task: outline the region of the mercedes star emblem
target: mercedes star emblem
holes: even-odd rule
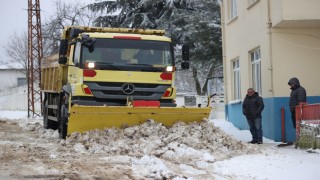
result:
[[[127,84],[123,84],[122,87],[122,92],[127,95],[133,94],[134,92],[134,85],[133,84],[125,83]]]

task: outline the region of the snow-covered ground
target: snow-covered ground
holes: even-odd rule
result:
[[[57,149],[51,149],[49,155],[52,160],[59,160],[60,156],[66,158],[65,168],[78,169],[78,175],[81,179],[80,166],[76,166],[74,161],[78,161],[82,158],[89,158],[84,162],[93,167],[90,158],[97,158],[96,163],[103,169],[95,170],[95,177],[81,172],[85,179],[93,179],[98,176],[105,177],[102,170],[109,171],[103,165],[107,162],[114,165],[111,172],[117,174],[115,168],[129,174],[126,178],[114,175],[112,179],[160,179],[165,178],[178,180],[183,179],[280,179],[301,180],[299,179],[317,180],[320,176],[320,150],[309,150],[295,149],[293,145],[280,148],[275,146],[280,143],[264,138],[264,145],[253,145],[245,143],[251,140],[250,132],[246,130],[239,130],[223,119],[211,119],[207,122],[192,125],[178,124],[168,129],[159,124],[152,122],[122,130],[112,129],[101,131],[93,131],[82,134],[74,134],[65,141],[57,140],[57,132],[45,130],[41,128],[41,119],[27,119],[27,111],[0,111],[0,119],[7,123],[16,122],[24,129],[35,131],[45,141],[54,140],[49,142]],[[34,166],[29,165],[29,169],[36,168],[39,174],[49,174],[49,169],[38,167],[39,159],[34,162]],[[8,152],[2,149],[6,145],[12,145],[9,140],[0,139],[0,157]],[[50,177],[58,177],[53,175],[66,170],[60,170],[51,164]],[[10,164],[0,160],[0,172],[7,172],[5,168]],[[0,175],[0,177],[10,177],[14,179],[21,176],[13,176]],[[28,175],[23,177],[37,177]],[[0,126],[6,125],[0,122]],[[40,163],[44,165],[46,161]]]
[[[264,145],[254,145],[246,143],[252,139],[249,130],[239,130],[230,123],[224,120],[223,105],[216,104],[211,119],[199,124],[188,125],[180,123],[171,128],[164,127],[160,124],[151,121],[141,125],[124,129],[106,129],[102,131],[96,130],[81,134],[73,134],[66,140],[59,140],[57,131],[42,129],[42,117],[27,119],[27,111],[20,109],[26,109],[25,87],[14,90],[5,91],[0,98],[0,179],[28,179],[32,178],[71,179],[159,179],[165,178],[178,180],[183,179],[285,179],[306,179],[315,180],[320,178],[320,150],[309,150],[295,149],[293,145],[280,148],[275,145],[280,144],[264,137]],[[183,105],[183,96],[177,99],[179,106]]]

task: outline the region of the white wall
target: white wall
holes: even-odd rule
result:
[[[225,109],[224,96],[214,96],[211,100],[211,104],[209,105],[213,108],[212,109],[209,119],[225,119]],[[196,100],[196,104],[200,104],[198,103],[205,105],[206,103],[204,99],[206,98],[203,96],[201,97],[197,95],[179,94],[177,94],[176,99],[177,106],[180,107],[185,106],[185,96],[194,96]]]
[[[24,78],[26,77],[25,74],[24,74],[18,70],[12,69],[0,69],[0,81],[1,87],[0,85],[0,90],[2,90],[10,88],[16,87],[18,86],[18,82],[17,79],[20,78]]]
[[[13,110],[24,111],[28,111],[28,96],[27,85],[23,86],[21,86],[16,88],[12,88],[0,91],[0,110]],[[40,112],[40,103],[37,103],[35,106],[36,111],[39,112]]]

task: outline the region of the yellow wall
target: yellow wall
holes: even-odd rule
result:
[[[234,100],[232,86],[232,60],[238,57],[240,58],[241,88],[242,99],[244,98],[247,88],[251,87],[252,83],[250,79],[250,66],[249,51],[259,46],[261,51],[262,79],[262,97],[285,97],[289,96],[290,91],[287,83],[290,77],[299,77],[301,85],[305,87],[309,96],[320,96],[320,80],[317,80],[320,75],[320,11],[314,12],[314,7],[320,7],[320,0],[309,0],[305,1],[297,0],[259,0],[256,4],[249,6],[248,1],[238,0],[237,3],[238,16],[233,19],[228,19],[228,4],[229,0],[224,0],[221,6],[222,16],[223,46],[224,53],[225,88],[226,102]],[[306,6],[313,11],[305,10],[300,8]]]
[[[299,19],[303,20],[308,19],[319,19],[320,13],[320,1],[318,0],[282,0],[283,2],[284,11],[283,16],[284,14],[284,19],[295,20],[299,20]],[[280,1],[278,0],[272,0],[275,1]]]
[[[320,76],[320,29],[298,29],[278,28],[273,30],[272,42],[274,63],[274,83],[275,95],[276,97],[287,96],[290,92],[289,87],[287,83],[290,77],[298,77],[302,86],[306,88],[308,96],[320,96],[320,80],[318,80]]]
[[[320,1],[318,0],[270,0],[270,3],[272,11],[271,15],[273,23],[274,26],[279,27],[298,27],[302,28],[307,26],[310,27],[316,28],[320,28],[320,11],[319,9],[320,5]]]
[[[225,47],[225,69],[226,73],[225,80],[226,86],[225,90],[227,94],[227,101],[234,100],[232,90],[232,60],[238,57],[240,58],[241,86],[241,98],[242,100],[245,96],[247,88],[251,87],[252,83],[249,75],[251,66],[250,62],[249,51],[250,51],[260,46],[261,51],[268,51],[269,46],[268,45],[269,38],[268,32],[266,27],[267,17],[267,8],[258,5],[265,2],[258,2],[256,5],[249,7],[246,0],[241,3],[238,2],[238,17],[231,20],[225,19],[225,27],[224,29],[225,37],[223,42]],[[270,89],[270,73],[268,73],[268,68],[263,68],[262,82],[265,82],[262,86],[263,90],[262,94],[265,96],[270,96],[268,89]],[[269,53],[261,53],[262,57],[262,66],[266,67],[270,66],[269,57]],[[226,4],[224,4],[225,10],[223,13],[225,17],[227,17]]]

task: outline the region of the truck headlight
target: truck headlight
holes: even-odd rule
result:
[[[95,63],[93,62],[88,62],[87,64],[86,62],[86,67],[89,69],[94,69],[95,67]]]
[[[167,66],[166,69],[167,72],[171,72],[175,71],[175,67],[173,66]]]

